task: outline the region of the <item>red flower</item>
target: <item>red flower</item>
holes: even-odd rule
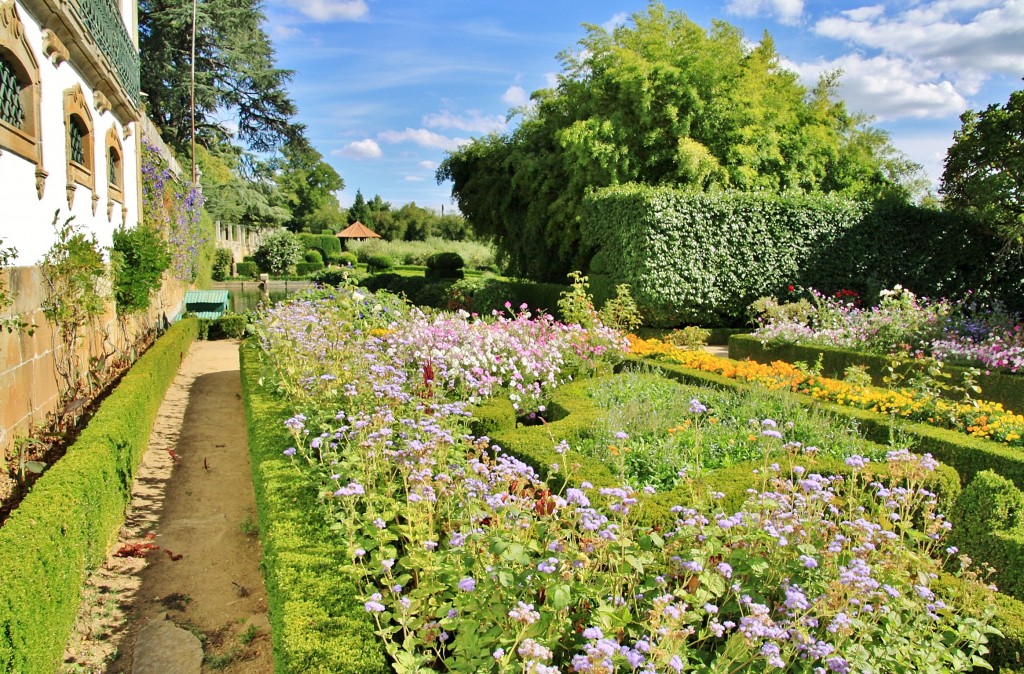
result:
[[[788,291],[791,292],[795,291],[795,286],[791,284],[787,286]]]

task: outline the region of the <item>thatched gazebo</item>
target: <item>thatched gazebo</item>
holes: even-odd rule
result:
[[[361,241],[373,238],[381,238],[381,236],[371,230],[359,221],[356,221],[340,232],[336,236],[340,239]]]

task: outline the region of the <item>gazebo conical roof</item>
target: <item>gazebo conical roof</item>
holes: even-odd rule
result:
[[[336,236],[340,238],[358,239],[381,238],[381,236],[371,230],[359,221],[356,221],[340,232]]]

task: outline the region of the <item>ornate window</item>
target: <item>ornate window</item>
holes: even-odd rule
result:
[[[76,84],[64,92],[64,110],[66,131],[67,179],[67,192],[69,207],[72,206],[76,185],[82,185],[93,191],[94,211],[97,198],[95,191],[93,122],[81,85]]]
[[[42,167],[39,106],[40,90],[40,79],[37,61],[25,37],[24,28],[13,0],[0,0],[0,150],[9,151],[35,164],[37,193],[41,199],[47,173]]]
[[[124,209],[124,193],[125,189],[123,160],[124,156],[122,143],[116,128],[112,125],[108,130],[105,137],[105,155],[108,190],[107,212],[109,220],[112,216],[115,203],[120,204]]]

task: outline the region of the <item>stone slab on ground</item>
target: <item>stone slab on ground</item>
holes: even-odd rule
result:
[[[139,633],[135,644],[132,674],[200,674],[203,660],[203,651],[201,642],[194,634],[173,624],[169,621],[157,619],[150,622]]]

